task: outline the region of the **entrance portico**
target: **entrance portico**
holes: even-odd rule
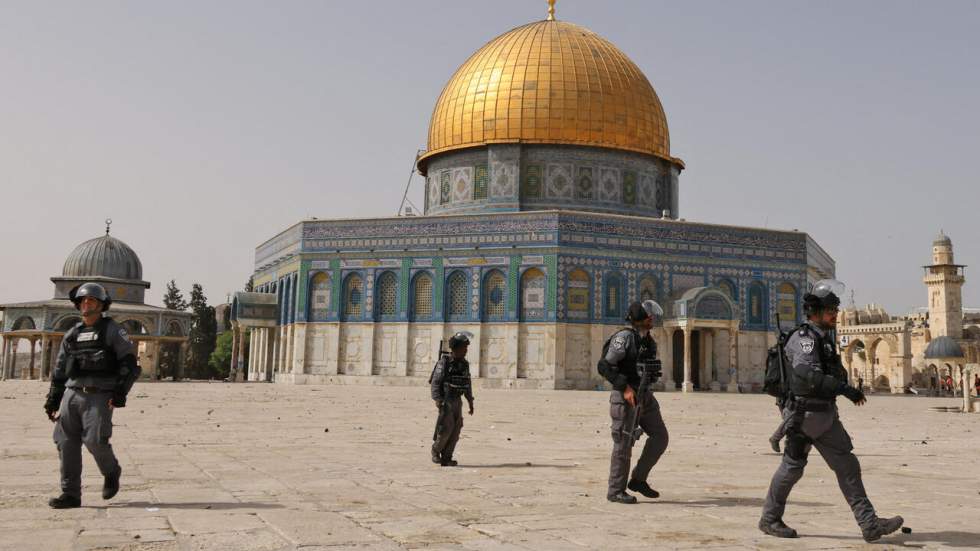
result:
[[[664,328],[671,350],[669,356],[673,361],[672,377],[665,379],[665,386],[671,387],[679,383],[679,387],[684,393],[696,390],[721,390],[722,386],[729,392],[738,392],[738,349],[739,319],[737,305],[720,289],[712,287],[698,287],[687,291],[673,303],[673,316],[665,321]]]

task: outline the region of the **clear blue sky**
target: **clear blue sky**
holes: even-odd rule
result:
[[[488,40],[514,27],[545,16],[545,0],[445,1],[377,1],[337,2],[176,1],[172,2],[6,2],[0,5],[0,199],[3,223],[1,303],[47,298],[64,259],[77,243],[100,234],[105,216],[114,218],[113,233],[138,250],[151,283],[150,302],[159,304],[165,282],[173,277],[185,291],[198,280],[215,303],[241,286],[251,270],[255,246],[303,217],[359,217],[395,214],[416,149],[424,146],[430,113],[439,92],[457,66]],[[926,302],[920,266],[928,262],[931,241],[942,227],[953,238],[959,262],[980,266],[976,216],[980,187],[975,162],[980,146],[980,71],[980,1],[693,2],[558,0],[558,17],[586,26],[615,43],[646,73],[662,99],[670,127],[673,153],[689,166],[681,178],[681,215],[689,220],[809,231],[837,260],[839,277],[855,290],[858,303],[878,302],[895,314]],[[964,302],[980,307],[980,273],[969,271]],[[411,197],[421,206],[422,181],[416,177]]]

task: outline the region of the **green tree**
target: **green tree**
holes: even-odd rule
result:
[[[249,277],[243,289],[246,292],[253,292],[254,290],[254,276],[249,276]]]
[[[230,372],[230,364],[232,356],[233,342],[233,331],[226,331],[217,336],[216,345],[209,358],[209,364],[211,371],[221,378],[227,378]]]
[[[163,303],[165,308],[173,310],[184,311],[188,308],[188,303],[185,301],[181,292],[173,279],[167,284],[166,293],[163,298]]]
[[[165,343],[161,345],[159,374],[161,378],[172,377],[177,371],[177,366],[179,359],[179,354],[180,344],[176,343]],[[182,311],[186,311],[188,305],[181,292],[173,279],[167,285],[166,292],[163,298],[164,307],[171,310]]]
[[[215,348],[217,335],[217,323],[214,308],[207,304],[207,299],[200,284],[194,283],[192,287],[190,300],[188,304],[193,314],[191,330],[189,335],[190,347],[190,356],[187,367],[187,376],[193,378],[210,378],[219,374],[210,371],[209,359]]]

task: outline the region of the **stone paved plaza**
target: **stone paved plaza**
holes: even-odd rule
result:
[[[785,520],[803,535],[800,540],[779,540],[761,535],[755,528],[764,494],[779,457],[768,449],[766,438],[778,419],[773,400],[763,395],[658,394],[671,435],[670,447],[650,480],[663,497],[631,506],[609,504],[604,497],[610,445],[607,392],[477,391],[476,416],[468,417],[457,452],[459,468],[441,468],[430,463],[428,451],[436,411],[423,388],[183,383],[137,383],[127,408],[118,412],[113,442],[123,466],[122,492],[108,504],[100,499],[101,478],[86,451],[83,508],[56,512],[45,505],[58,490],[57,455],[42,407],[46,383],[11,381],[0,384],[0,548],[17,550],[124,549],[130,550],[431,549],[846,549],[867,548],[828,468],[814,451],[808,471],[791,498]],[[885,537],[877,548],[980,548],[979,416],[934,412],[931,406],[956,405],[958,400],[873,395],[864,409],[843,403],[842,415],[857,447],[870,497],[882,515],[902,514],[915,532]]]

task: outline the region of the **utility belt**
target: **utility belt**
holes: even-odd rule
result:
[[[793,411],[800,412],[826,412],[831,410],[834,405],[830,402],[809,400],[805,398],[794,397],[789,403]]]
[[[113,391],[109,389],[104,389],[99,387],[93,386],[80,386],[78,387],[67,387],[76,392],[79,392],[87,394],[112,393]]]

